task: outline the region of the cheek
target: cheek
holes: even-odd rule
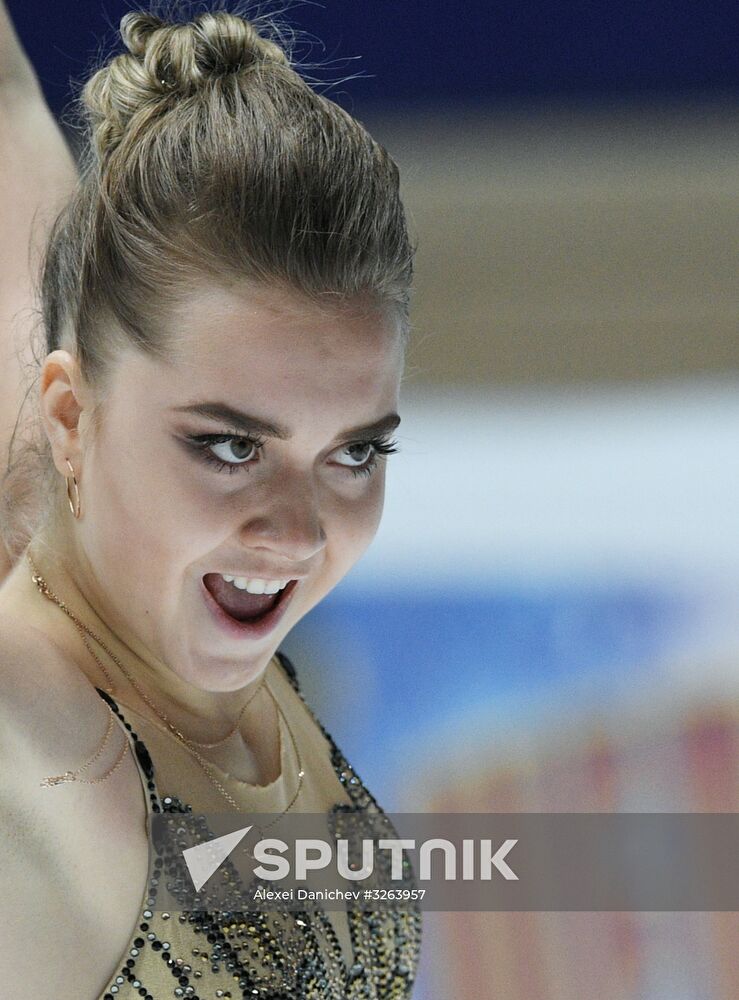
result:
[[[343,544],[346,560],[351,563],[360,557],[375,536],[382,516],[385,487],[385,470],[381,467],[376,470],[360,501],[356,499],[342,506],[336,524],[332,526]]]
[[[161,460],[156,448],[139,447],[132,443],[141,439],[131,433],[119,435],[112,429],[98,441],[91,456],[88,489],[90,494],[91,526],[97,549],[105,551],[108,563],[114,558],[130,569],[136,567],[137,578],[144,584],[145,580],[166,575],[167,568],[184,560],[208,524],[206,511],[199,518],[192,482],[186,477],[174,475],[166,460]]]

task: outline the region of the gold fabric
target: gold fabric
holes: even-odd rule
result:
[[[403,1000],[410,997],[420,949],[420,912],[385,913],[336,911],[279,916],[267,910],[261,935],[254,920],[216,920],[209,928],[200,926],[190,914],[147,907],[148,882],[137,923],[127,947],[99,1000],[144,996],[159,1000],[164,997],[259,997],[269,1000],[348,1000],[365,996],[377,1000]],[[312,813],[328,812],[336,803],[350,808],[371,797],[305,704],[276,658],[267,667],[267,681],[280,703],[308,767],[301,792],[292,809]],[[149,752],[154,768],[155,799],[163,804],[191,806],[195,812],[224,812],[224,801],[199,768],[187,767],[187,798],[181,795],[184,751],[170,737],[132,709],[118,704],[120,711]],[[245,787],[218,770],[218,778],[239,803],[244,802],[244,812],[279,813],[296,793],[297,768],[291,741],[282,723],[280,736],[281,774],[267,785]],[[151,821],[151,793],[131,732],[124,728],[136,761],[147,806],[147,831]],[[222,932],[226,946],[244,963],[236,968],[208,939],[208,930]],[[350,796],[339,780],[338,767],[357,797]],[[273,953],[265,954],[264,927]],[[249,967],[254,979],[243,972]]]

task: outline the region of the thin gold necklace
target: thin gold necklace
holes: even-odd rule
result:
[[[120,765],[129,747],[129,740],[125,738],[122,749],[113,765],[100,777],[93,779],[86,779],[77,777],[98,758],[107,744],[113,728],[113,712],[111,707],[107,706],[109,710],[109,718],[107,730],[98,750],[91,759],[74,771],[68,770],[61,774],[46,777],[39,783],[43,787],[52,787],[61,783],[75,781],[82,783],[93,784],[101,782],[110,776]]]
[[[119,668],[131,685],[146,702],[157,716],[196,759],[201,767],[220,793],[236,810],[240,811],[238,804],[213,773],[212,767],[198,752],[191,741],[159,710],[134,680],[120,660],[90,628],[75,615],[63,601],[54,594],[36,567],[28,551],[27,558],[33,573],[33,580],[41,594],[53,602],[73,621],[77,628],[97,642]],[[289,733],[298,765],[298,785],[293,797],[281,814],[261,829],[267,829],[275,823],[293,806],[301,791],[305,773],[295,736],[277,700],[268,685],[264,683],[265,687]],[[93,653],[106,676],[112,685],[112,680],[100,661]],[[90,649],[86,641],[85,646]]]
[[[100,668],[108,681],[107,692],[112,695],[116,694],[111,677],[105,666],[89,644],[87,640],[87,634],[112,656],[100,638],[88,627],[82,623],[66,604],[54,595],[33,562],[32,557],[27,552],[27,559],[33,571],[33,579],[40,591],[59,606],[71,619],[80,633],[83,643],[88,651]],[[263,677],[255,691],[242,707],[232,729],[223,737],[219,740],[211,743],[201,742],[189,737],[191,743],[202,748],[209,749],[223,745],[239,730],[242,717],[246,709],[258,695],[264,685],[267,678]]]

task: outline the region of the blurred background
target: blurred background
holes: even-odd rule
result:
[[[408,359],[399,454],[391,459],[385,519],[375,545],[348,578],[291,636],[284,649],[295,659],[309,702],[387,811],[739,811],[739,299],[737,261],[739,238],[739,7],[734,3],[489,2],[323,0],[289,5],[285,18],[298,32],[295,55],[330,95],[368,125],[399,162],[418,253],[413,345]],[[736,914],[428,913],[416,999],[468,1000],[734,1000],[739,994],[739,918]],[[9,0],[15,23],[58,115],[129,5],[116,0]]]

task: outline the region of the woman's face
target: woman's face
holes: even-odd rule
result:
[[[78,475],[83,512],[74,524],[83,561],[81,577],[110,623],[199,689],[231,691],[258,675],[291,628],[330,591],[360,557],[376,532],[383,504],[386,459],[379,452],[393,442],[403,361],[402,341],[395,320],[375,312],[322,310],[299,297],[265,289],[247,294],[213,289],[191,294],[168,324],[176,353],[165,364],[128,348],[115,361],[105,395],[101,425],[94,435],[82,433]],[[268,591],[291,580],[278,594],[253,594],[261,585],[265,580]]]

